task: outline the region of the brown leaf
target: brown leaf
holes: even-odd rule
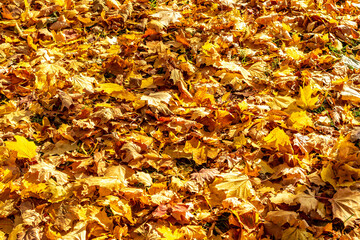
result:
[[[339,189],[335,194],[332,199],[329,200],[332,206],[333,216],[333,218],[338,218],[343,221],[344,225],[346,226],[353,225],[354,221],[359,218],[360,218],[360,192],[351,190],[348,188],[342,188],[344,189]]]
[[[296,222],[299,214],[295,212],[290,211],[278,210],[276,211],[270,211],[267,215],[265,219],[268,221],[269,221],[282,226],[283,225],[287,223],[289,223],[291,227],[295,222]]]
[[[207,181],[209,182],[213,180],[219,173],[220,172],[216,169],[215,168],[211,169],[207,169],[203,168],[197,173],[193,173],[191,174],[191,178],[197,181],[198,183],[203,184]]]
[[[70,107],[74,104],[73,100],[70,95],[67,94],[67,93],[60,90],[57,90],[57,92],[60,98],[62,105],[60,111],[63,111],[64,108],[70,109]]]

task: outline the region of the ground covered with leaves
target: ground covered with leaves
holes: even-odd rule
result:
[[[98,239],[273,239],[294,240],[317,239],[360,239],[360,62],[359,42],[360,6],[357,1],[315,0],[214,0],[163,1],[159,0],[1,0],[0,8],[0,239]]]

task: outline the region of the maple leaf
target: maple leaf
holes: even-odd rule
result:
[[[303,211],[308,214],[313,210],[316,210],[319,202],[315,197],[313,194],[307,194],[303,192],[298,194],[297,193],[295,200],[296,202],[300,203],[300,211]]]
[[[195,138],[190,139],[192,140],[186,141],[184,149],[185,154],[186,153],[191,153],[196,164],[200,165],[206,162],[207,158],[206,151],[206,146],[203,145],[200,141]]]
[[[137,172],[136,174],[132,175],[132,176],[129,180],[130,182],[133,181],[144,184],[144,186],[149,187],[151,186],[153,182],[152,183],[152,179],[150,175],[150,174],[143,172]]]
[[[51,177],[54,177],[60,185],[61,184],[66,184],[68,181],[68,176],[67,174],[60,171],[56,170],[56,167],[53,165],[42,161],[40,163],[30,166],[29,172],[26,174],[28,175],[36,173],[38,175],[37,179],[40,181],[44,181],[44,182],[48,181]]]
[[[289,136],[283,130],[278,127],[274,129],[264,138],[265,143],[266,141],[266,146],[271,147],[269,148],[274,148],[280,151],[289,152],[293,152]]]
[[[203,168],[197,173],[193,173],[191,174],[191,178],[195,180],[201,184],[202,184],[206,181],[212,181],[219,173],[219,171],[218,170],[214,168],[215,169],[207,169]]]
[[[215,185],[215,187],[219,190],[224,190],[226,194],[227,197],[234,197],[243,198],[245,199],[250,197],[254,195],[254,190],[250,181],[248,177],[245,175],[239,172],[229,172],[231,173],[227,173],[219,175],[219,176],[223,178],[223,181]]]
[[[281,240],[313,240],[315,239],[311,233],[306,231],[305,229],[295,228],[291,227],[291,228],[286,229],[283,233]]]
[[[164,7],[160,7],[162,8],[157,8],[158,12],[151,15],[150,16],[155,18],[159,18],[159,22],[165,26],[166,27],[170,25],[171,23],[175,23],[180,22],[179,18],[180,20],[182,18],[182,14],[173,10],[173,9],[168,8]]]
[[[103,91],[113,97],[123,99],[129,101],[133,101],[137,99],[137,97],[132,93],[128,91],[121,85],[114,83],[101,83],[103,84],[99,84],[99,86],[96,90]]]
[[[356,219],[360,218],[360,192],[358,191],[353,191],[348,188],[343,188],[345,189],[339,189],[335,194],[332,199],[329,200],[332,206],[333,216],[333,218],[338,218],[343,221],[344,225],[347,226],[352,225]]]
[[[161,233],[163,236],[164,237],[160,239],[169,240],[177,240],[182,238],[184,234],[179,230],[178,229],[172,230],[171,228],[164,226],[161,227],[157,228],[157,231]]]
[[[274,196],[270,198],[270,201],[276,204],[287,203],[285,204],[291,205],[293,202],[296,196],[293,194],[286,191],[282,191],[284,192],[278,193]]]
[[[297,101],[297,104],[301,107],[307,110],[308,109],[312,110],[313,109],[316,107],[316,103],[317,103],[319,99],[318,96],[312,97],[313,94],[317,92],[317,90],[312,88],[311,84],[304,87],[305,88],[300,87],[300,97]]]
[[[192,225],[188,225],[181,227],[180,232],[183,233],[184,237],[187,239],[206,239],[206,231],[202,226]]]
[[[120,3],[116,0],[106,0],[106,3],[109,8],[121,9],[120,8]]]
[[[56,88],[57,87],[64,83],[62,83],[56,79],[61,78],[61,76],[65,76],[69,73],[68,72],[64,67],[58,64],[46,63],[42,63],[36,67],[36,74],[37,78],[35,84],[36,88],[40,90],[45,91],[55,92]]]
[[[149,106],[157,112],[158,112],[169,115],[173,112],[168,108],[169,107],[165,104],[168,104],[172,98],[172,96],[170,93],[166,92],[155,92],[157,93],[152,93],[148,95],[149,96],[143,95],[141,98],[141,100],[146,101]]]
[[[321,179],[325,182],[327,182],[331,184],[335,189],[337,188],[337,184],[335,180],[335,174],[333,170],[333,164],[330,163],[325,166],[327,167],[323,167],[320,174],[321,175]]]
[[[72,143],[71,143],[67,140],[61,140],[57,142],[56,143],[56,144],[52,146],[45,150],[42,150],[40,151],[44,153],[44,156],[53,155],[61,155],[65,153],[65,152],[72,151],[78,148],[77,143],[78,142]]]
[[[285,51],[288,55],[289,56],[293,59],[296,60],[300,60],[304,58],[304,56],[305,56],[303,52],[299,50],[295,47],[288,47],[290,48],[286,48]]]
[[[93,93],[94,87],[93,88],[93,83],[96,83],[96,79],[93,77],[89,77],[82,74],[75,76],[69,78],[68,81],[72,82],[74,87],[74,89],[82,91],[84,90],[90,93]]]
[[[276,110],[280,110],[284,108],[288,108],[292,103],[296,101],[295,99],[289,96],[277,96],[272,99],[273,101],[267,103],[272,109]]]
[[[37,155],[36,148],[37,150],[37,148],[34,142],[28,141],[25,137],[21,136],[14,136],[14,137],[16,140],[16,142],[6,141],[5,143],[6,147],[10,150],[13,150],[17,152],[17,156],[21,158],[26,158],[31,159]]]
[[[238,64],[234,62],[227,62],[222,60],[215,64],[215,66],[219,68],[228,70],[234,72],[240,72],[245,79],[249,79],[251,75],[251,73],[247,70],[240,64]]]
[[[124,144],[121,149],[122,150],[126,151],[126,155],[124,159],[125,162],[129,162],[131,160],[137,160],[142,158],[142,155],[140,154],[141,150],[141,147],[136,144],[132,142],[127,142],[129,143]]]
[[[8,199],[4,201],[1,201],[0,199],[0,217],[5,218],[11,215],[16,211],[15,207],[14,207],[16,203],[14,199]]]
[[[295,224],[299,215],[298,213],[290,211],[278,210],[276,211],[271,211],[267,214],[266,219],[267,220],[279,225],[283,225],[287,223],[288,223],[291,225]]]
[[[289,121],[295,129],[300,130],[307,127],[308,126],[313,126],[313,122],[311,118],[308,116],[306,111],[302,111],[298,112],[293,112],[290,117],[289,120]]]

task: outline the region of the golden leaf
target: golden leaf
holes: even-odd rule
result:
[[[296,60],[300,60],[304,58],[305,56],[303,52],[299,50],[295,47],[290,47],[285,49],[286,54],[292,58],[292,59]]]
[[[223,179],[223,181],[219,183],[215,186],[218,190],[224,190],[226,194],[227,197],[236,197],[245,199],[251,197],[254,193],[254,191],[251,183],[247,175],[245,175],[239,172],[231,172],[224,174],[220,175]]]
[[[12,142],[8,141],[5,142],[6,146],[9,150],[13,150],[17,152],[17,156],[21,158],[28,158],[30,159],[36,156],[37,155],[36,150],[37,148],[34,142],[28,141],[25,137],[19,136],[14,136],[16,140],[16,142]]]
[[[280,151],[287,152],[293,152],[289,136],[283,130],[278,127],[274,129],[264,138],[264,140],[266,143],[265,147],[267,147],[274,148]]]
[[[321,179],[325,182],[329,182],[336,190],[337,185],[335,179],[335,175],[332,167],[333,165],[331,164],[329,164],[321,170]]]
[[[161,233],[163,236],[164,237],[160,239],[169,240],[177,240],[183,238],[183,233],[182,233],[177,229],[172,230],[171,228],[164,226],[161,227],[157,228],[157,231]]]
[[[312,127],[313,125],[312,119],[308,116],[306,111],[299,111],[301,112],[296,112],[292,113],[289,119],[290,124],[297,130],[300,130],[309,126]]]
[[[316,93],[317,91],[310,86],[312,85],[308,85],[303,88],[301,86],[300,91],[300,97],[297,102],[298,105],[306,110],[309,109],[313,109],[316,107],[316,103],[317,103],[319,99],[318,96],[312,97],[312,94]]]

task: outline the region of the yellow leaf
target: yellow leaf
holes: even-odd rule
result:
[[[140,88],[146,88],[155,87],[153,80],[153,78],[151,77],[147,78],[142,80]]]
[[[109,205],[114,214],[117,215],[123,216],[132,223],[134,223],[134,221],[132,215],[132,211],[130,206],[127,202],[126,200],[120,199],[117,197],[113,196],[109,195],[111,196],[106,196],[107,199],[109,199]]]
[[[12,231],[9,236],[8,239],[9,240],[15,240],[19,239],[17,235],[20,233],[25,231],[25,226],[24,228],[23,224],[18,224]]]
[[[280,66],[282,67],[278,70],[274,72],[273,71],[273,76],[276,77],[283,77],[288,76],[293,74],[291,73],[293,73],[295,69],[291,68],[288,66]]]
[[[206,42],[202,47],[203,50],[208,51],[213,48],[218,48],[219,46],[220,45],[209,43],[211,42]]]
[[[277,96],[272,99],[273,101],[267,103],[272,109],[276,110],[280,110],[285,108],[285,109],[289,107],[294,101],[295,103],[295,99],[291,98],[293,97],[285,96]]]
[[[211,105],[215,104],[215,99],[213,95],[208,93],[207,92],[207,88],[205,87],[201,87],[203,88],[198,89],[194,97],[195,102],[202,105],[208,104],[206,105]]]
[[[239,135],[241,136],[235,137],[234,138],[233,144],[236,149],[238,149],[243,146],[246,145],[246,138],[244,134]]]
[[[241,102],[239,102],[238,105],[237,105],[240,110],[240,111],[244,111],[248,109],[248,105],[247,102],[243,101]]]
[[[297,44],[301,41],[301,39],[299,35],[298,34],[294,34],[292,35],[293,41],[296,45]]]
[[[157,228],[157,231],[161,233],[163,236],[164,237],[160,239],[173,240],[177,240],[182,238],[183,236],[183,234],[177,229],[174,230],[174,232],[171,228],[164,226]]]
[[[299,112],[293,112],[290,117],[289,120],[292,126],[293,127],[298,130],[300,130],[308,126],[311,126],[312,128],[313,124],[312,119],[308,116],[306,111],[301,111]]]
[[[321,179],[325,182],[329,182],[336,190],[336,186],[335,175],[332,166],[332,164],[329,164],[321,170]]]
[[[34,142],[28,141],[25,137],[19,136],[14,136],[16,140],[16,142],[12,142],[8,141],[5,142],[6,146],[9,150],[13,150],[17,152],[17,156],[21,158],[28,158],[30,159],[36,156],[36,148],[37,148]]]
[[[282,23],[282,25],[283,29],[287,31],[291,31],[291,27],[287,24],[286,23]]]
[[[15,205],[16,204],[15,200],[11,199],[8,199],[4,201],[0,201],[0,218],[5,218],[11,215],[16,212]]]
[[[292,58],[292,59],[296,60],[300,60],[304,58],[305,56],[303,52],[299,50],[295,47],[290,47],[285,49],[286,54]]]
[[[71,128],[70,126],[66,124],[62,124],[59,128],[58,131],[64,138],[72,141],[76,141],[75,140],[69,133],[69,132]]]
[[[325,43],[329,42],[329,34],[327,33],[322,36],[321,37],[321,38]]]
[[[104,84],[99,84],[99,86],[97,90],[101,91],[101,90],[113,97],[123,99],[129,101],[133,101],[137,99],[137,97],[132,93],[128,91],[122,86],[118,84],[114,83],[102,83]]]
[[[124,87],[118,84],[114,83],[101,83],[103,84],[99,84],[99,88],[96,90],[104,91],[105,93],[110,94],[114,92],[119,92],[124,90]]]
[[[297,104],[301,107],[305,109],[314,109],[316,106],[317,101],[319,100],[318,96],[312,97],[312,93],[313,94],[317,92],[317,90],[312,89],[311,85],[309,85],[302,88],[300,88],[300,97],[297,102]]]
[[[36,51],[37,50],[37,46],[34,44],[33,39],[29,34],[27,37],[27,42],[29,47],[30,47]]]
[[[185,142],[184,152],[187,153],[191,153],[196,164],[200,165],[204,163],[206,163],[207,158],[206,151],[206,146],[203,145],[200,141],[195,138],[193,138],[190,140]]]
[[[283,192],[278,193],[274,195],[274,196],[270,198],[270,201],[275,204],[279,204],[284,203],[290,205],[291,205],[296,197],[297,196],[287,191],[283,191]]]
[[[264,138],[264,140],[267,144],[268,147],[278,149],[276,150],[287,152],[293,152],[291,145],[290,139],[288,135],[281,129],[278,127],[274,129]]]
[[[206,234],[206,230],[201,226],[191,225],[187,225],[182,227],[181,227],[180,231],[183,233],[187,240],[188,239],[207,239]]]
[[[235,197],[245,199],[251,197],[254,193],[254,191],[251,183],[247,175],[242,174],[239,172],[229,172],[231,173],[222,174],[221,177],[225,180],[215,186],[218,190],[224,190],[226,194],[226,197]]]
[[[312,193],[308,194],[302,192],[298,194],[297,193],[295,201],[300,204],[300,211],[302,211],[308,214],[313,210],[316,210],[319,202],[318,201]]]
[[[22,180],[21,187],[21,197],[24,198],[36,196],[36,197],[46,199],[48,198],[47,186],[46,183],[41,183],[37,184],[29,182],[26,180]]]
[[[43,192],[50,193],[51,198],[47,199],[47,200],[52,203],[54,203],[62,201],[70,197],[72,193],[71,188],[71,186],[67,185],[58,184],[54,179],[50,179],[46,184],[47,186],[45,191]]]

